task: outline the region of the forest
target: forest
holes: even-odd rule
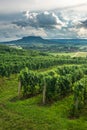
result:
[[[16,130],[46,130],[50,129],[51,130],[87,130],[87,56],[76,56],[75,52],[72,57],[71,52],[67,50],[68,55],[65,55],[65,49],[63,49],[60,56],[58,52],[55,56],[56,50],[54,54],[53,54],[48,51],[44,52],[44,50],[42,51],[34,49],[19,48],[15,48],[7,45],[0,45],[0,129],[3,130],[11,130],[9,129]]]

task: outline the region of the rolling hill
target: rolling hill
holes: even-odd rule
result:
[[[38,36],[26,36],[28,37],[24,37],[20,39],[14,41],[4,42],[0,43],[3,44],[14,46],[19,46],[23,48],[37,50],[42,51],[57,52],[72,52],[85,51],[86,53],[87,49],[87,39],[43,39],[42,37]]]

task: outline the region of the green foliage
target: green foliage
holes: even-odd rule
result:
[[[0,46],[0,75],[9,77],[12,74],[19,73],[23,68],[28,67],[30,71],[31,70],[37,70],[51,67],[53,66],[69,64],[71,65],[72,64],[86,64],[87,62],[87,57],[81,58],[75,58],[64,56],[53,56],[47,53],[42,53],[38,51],[28,50],[21,49],[21,50],[9,47],[10,46]],[[70,73],[71,70],[71,72],[75,69],[70,67],[64,67],[59,69],[58,70],[60,75],[64,75]]]
[[[63,97],[67,95],[72,92],[72,81],[70,75],[66,75],[68,76],[62,76],[57,79],[57,86],[58,92],[61,98],[62,97]]]
[[[72,72],[72,81],[73,83],[76,82],[76,81],[81,79],[84,75],[83,71],[79,68],[80,69],[75,70],[73,74]]]
[[[56,82],[58,77],[56,76],[51,76],[49,75],[45,77],[46,87],[46,100],[48,101],[57,100],[58,96],[58,94],[56,90]]]
[[[68,70],[68,67],[61,68],[64,73],[64,76],[63,75],[61,76],[60,74],[60,77],[58,73],[60,70],[60,68],[58,72],[58,69],[54,71],[55,70],[52,70],[42,74],[43,73],[38,73],[30,70],[27,68],[23,69],[20,73],[19,78],[21,82],[23,92],[23,95],[34,95],[40,93],[42,93],[44,85],[46,86],[46,99],[47,103],[48,101],[59,100],[57,99],[62,98],[70,94],[71,92],[72,94],[72,84],[80,79],[81,79],[84,74],[83,75],[83,71],[79,70],[79,68],[75,67],[74,66],[69,68],[70,71],[66,72],[68,71],[65,72],[65,68]],[[72,68],[74,68],[74,73],[72,70],[71,72]],[[72,79],[75,78],[75,80]]]
[[[15,74],[20,72],[19,76],[19,80],[21,83],[23,96],[26,97],[30,97],[34,96],[43,92],[44,85],[46,85],[46,102],[58,101],[56,100],[62,99],[70,95],[70,94],[74,94],[74,101],[72,105],[72,115],[79,115],[80,111],[81,110],[82,110],[87,103],[87,88],[86,86],[87,82],[87,78],[83,78],[85,74],[86,76],[87,74],[87,64],[86,66],[87,61],[87,57],[83,58],[79,57],[79,58],[74,57],[62,56],[54,56],[47,54],[49,53],[44,53],[36,51],[27,50],[19,50],[8,47],[2,46],[2,51],[0,48],[0,75],[3,77],[10,77],[11,74]],[[59,65],[59,67],[55,67],[55,69],[49,70],[49,67],[52,68],[52,66],[56,66]],[[72,91],[72,87],[74,83],[74,88]],[[43,70],[46,70],[44,73]]]
[[[74,96],[74,100],[73,98],[74,101],[72,107],[72,115],[74,116],[78,116],[78,115],[80,111],[84,106],[85,105],[87,105],[87,77],[85,77],[83,78],[79,81],[75,83],[73,88]]]
[[[38,78],[36,74],[37,73],[32,72],[34,71],[29,71],[28,68],[23,69],[20,73],[19,78],[19,80],[20,80],[23,91],[23,94],[24,96],[29,95],[35,95],[33,94],[37,93],[36,87],[37,88],[36,86],[38,85]]]
[[[9,79],[5,77],[4,78],[0,77],[0,88],[2,88],[2,90],[0,93],[0,130],[87,130],[87,109],[83,109],[83,110],[79,118],[77,119],[73,118],[69,119],[68,117],[68,113],[73,100],[72,97],[72,95],[65,98],[50,105],[50,106],[48,105],[44,106],[38,105],[41,100],[41,95],[36,95],[38,96],[33,97],[23,100],[19,100],[17,97],[18,80],[18,76],[16,75],[11,75],[10,79]]]

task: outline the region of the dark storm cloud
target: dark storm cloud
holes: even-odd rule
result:
[[[27,11],[25,15],[27,17],[23,20],[13,22],[13,24],[17,24],[15,25],[23,27],[29,26],[36,27],[46,28],[44,27],[48,28],[51,27],[49,28],[53,27],[52,28],[54,27],[54,29],[57,25],[62,26],[62,22],[60,21],[58,17],[55,13],[50,13],[52,12],[44,11],[46,12],[38,13],[33,13],[35,12],[31,13],[27,13]]]
[[[61,22],[56,14],[47,12],[44,12],[37,15],[37,17],[38,23],[43,26],[43,25],[46,26],[50,26],[54,25],[61,24]]]
[[[81,26],[87,29],[87,19],[83,21],[81,21]]]

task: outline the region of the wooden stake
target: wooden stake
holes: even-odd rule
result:
[[[46,102],[46,82],[44,80],[43,92],[43,104],[47,103]]]
[[[19,81],[18,90],[18,95],[20,98],[21,88],[21,81]]]

